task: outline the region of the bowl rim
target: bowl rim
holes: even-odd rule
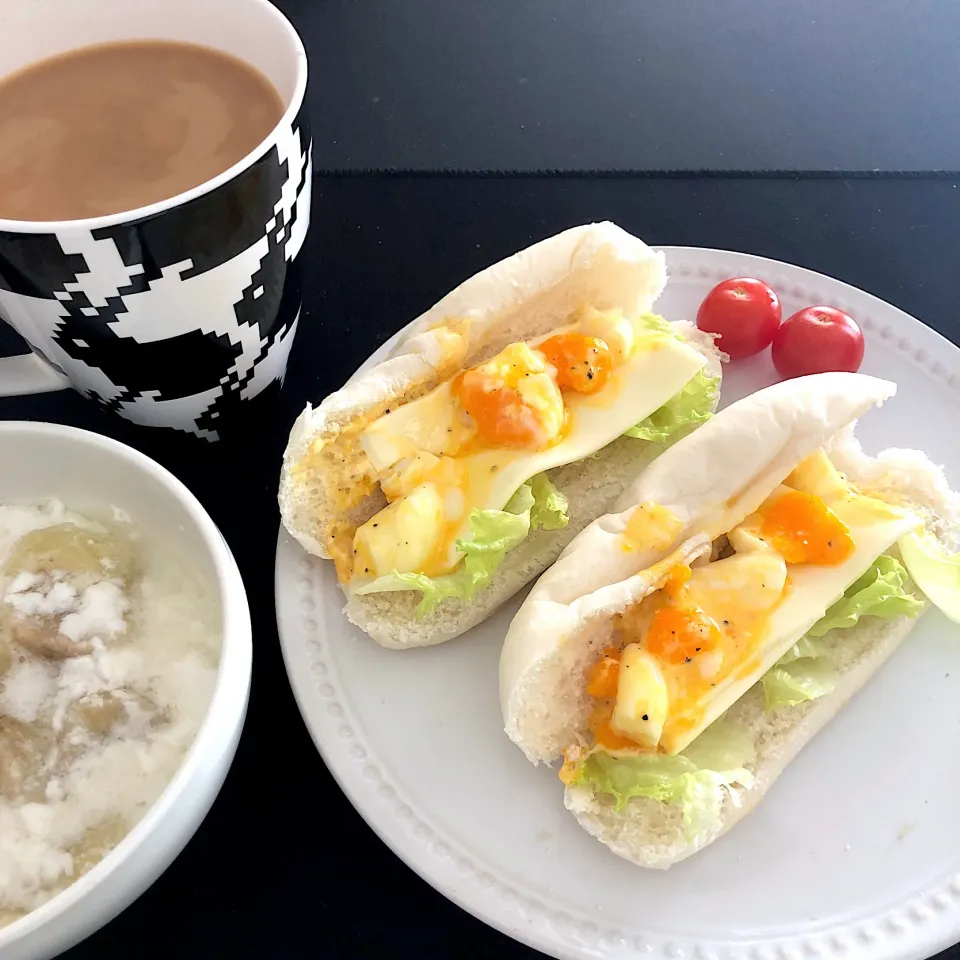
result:
[[[25,939],[84,899],[121,865],[135,856],[146,840],[174,810],[211,754],[221,754],[228,745],[222,733],[225,718],[229,718],[231,730],[245,715],[252,673],[252,627],[245,588],[233,554],[218,527],[191,491],[167,469],[143,453],[119,441],[84,429],[52,423],[14,420],[0,422],[0,435],[35,435],[80,443],[100,449],[106,457],[121,459],[160,482],[184,507],[210,554],[216,572],[222,623],[221,647],[213,693],[197,733],[171,780],[131,831],[92,868],[52,898],[0,930],[0,951]],[[173,852],[176,857],[189,840],[188,836]],[[98,927],[113,917],[116,912],[97,923]]]

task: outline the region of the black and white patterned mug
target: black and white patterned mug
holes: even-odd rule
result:
[[[0,314],[27,342],[32,354],[0,359],[0,396],[71,387],[135,423],[175,428],[212,440],[265,388],[281,382],[300,314],[300,253],[309,224],[312,146],[303,111],[308,65],[301,40],[284,16],[265,0],[0,0],[0,78],[50,56],[98,43],[147,39],[183,41],[224,51],[258,68],[274,85],[286,108],[277,126],[250,154],[215,178],[173,198],[128,212],[85,220],[38,222],[0,219]]]

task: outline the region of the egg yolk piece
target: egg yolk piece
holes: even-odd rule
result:
[[[720,639],[720,632],[717,624],[699,608],[665,606],[657,610],[651,621],[646,640],[646,649],[653,655],[668,664],[687,663],[700,654],[710,652],[716,648]]]
[[[615,697],[617,692],[619,676],[619,652],[605,655],[606,656],[591,667],[588,673],[586,691],[592,697],[599,699],[605,699]]]
[[[476,424],[479,435],[491,447],[532,450],[544,450],[561,435],[565,422],[565,410],[560,390],[544,358],[524,343],[514,343],[489,361],[466,371],[454,382],[453,391],[461,407]]]
[[[617,308],[601,311],[591,306],[584,306],[580,311],[576,327],[581,334],[596,337],[604,341],[611,353],[612,361],[615,366],[626,363],[632,354],[636,338],[634,326],[624,315],[622,309]]]
[[[602,338],[575,333],[566,333],[554,336],[541,343],[537,348],[556,370],[557,381],[561,390],[571,390],[581,394],[593,394],[602,389],[608,380],[614,365],[611,350]]]
[[[761,508],[762,534],[788,564],[810,564],[832,566],[844,563],[853,553],[855,545],[849,529],[818,495],[790,489]]]

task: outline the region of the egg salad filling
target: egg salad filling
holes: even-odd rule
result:
[[[898,542],[915,531],[921,521],[905,509],[863,493],[843,477],[821,449],[804,461],[750,516],[713,541],[710,555],[671,567],[660,588],[615,618],[612,642],[586,672],[585,687],[592,706],[584,741],[567,749],[560,779],[611,796],[619,808],[635,795],[681,804],[687,830],[696,834],[718,810],[725,793],[734,784],[749,785],[754,744],[722,715],[753,686],[762,683],[767,710],[786,709],[830,693],[836,680],[824,636],[855,625],[861,617],[915,616],[924,604],[907,590],[908,577],[896,554]],[[650,504],[635,509],[651,512]]]
[[[388,504],[354,531],[350,561],[338,563],[338,576],[357,594],[410,590],[422,591],[421,617],[447,596],[467,599],[489,582],[504,556],[536,528],[558,529],[567,523],[567,499],[550,481],[547,471],[591,456],[622,435],[652,442],[668,442],[684,429],[708,419],[716,401],[717,379],[704,374],[705,357],[683,341],[668,323],[650,314],[628,319],[620,310],[599,311],[588,307],[578,311],[569,324],[546,337],[511,343],[491,358],[459,373],[427,394],[384,414],[365,428],[359,439]]]

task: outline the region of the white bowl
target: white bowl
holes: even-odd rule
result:
[[[187,488],[158,464],[123,444],[92,433],[58,425],[23,422],[0,422],[0,502],[54,496],[82,513],[85,507],[114,505],[126,511],[144,532],[157,531],[184,551],[218,590],[223,628],[222,649],[214,693],[202,725],[179,770],[144,817],[119,844],[86,874],[42,906],[0,931],[0,960],[44,960],[65,950],[112,919],[154,882],[184,847],[212,805],[232,761],[244,719],[250,685],[252,652],[250,616],[246,596],[235,560],[217,527]]]

